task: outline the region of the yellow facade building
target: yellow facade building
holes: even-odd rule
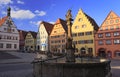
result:
[[[93,18],[92,18],[82,11],[82,10],[81,8],[78,12],[78,14],[77,14],[72,26],[72,30],[73,42],[76,46],[76,53],[88,55],[86,54],[90,55],[88,54],[95,56],[95,46],[94,39],[94,35],[98,29],[99,28],[97,24],[96,23]]]
[[[29,31],[26,36],[25,39],[25,50],[28,52],[34,52],[36,48],[36,39],[37,33],[35,32]]]

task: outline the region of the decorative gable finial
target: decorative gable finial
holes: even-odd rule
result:
[[[7,9],[7,16],[10,16],[11,12],[10,2],[9,5]]]

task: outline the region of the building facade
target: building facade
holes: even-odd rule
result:
[[[47,22],[43,21],[40,23],[40,24],[37,36],[37,47],[36,48],[41,51],[48,51],[49,49],[49,36],[52,30],[53,26],[53,25]]]
[[[25,38],[28,32],[23,30],[18,30],[19,32],[19,47],[20,51],[24,51],[25,49]]]
[[[25,39],[25,51],[28,52],[32,52],[36,51],[36,39],[37,33],[32,31],[29,31],[26,36]]]
[[[6,16],[1,19],[0,20],[0,51],[6,51],[4,50],[9,51],[18,51],[19,49],[19,33],[16,26],[13,21],[10,14],[11,10],[10,6],[9,8],[8,6],[7,12],[7,16]]]
[[[95,57],[95,48],[94,35],[96,31],[97,31],[99,27],[98,26],[94,20],[93,18],[92,18],[82,11],[82,10],[81,8],[78,12],[78,14],[77,14],[72,26],[72,31],[73,43],[75,44],[76,48],[76,53],[79,54],[88,55],[86,54],[90,55],[94,55]]]
[[[114,58],[116,57],[120,57],[120,17],[112,11],[111,11],[103,22],[98,31],[95,37],[96,45],[96,54],[99,56],[106,57],[110,57]]]
[[[66,21],[62,20],[63,19],[58,19],[54,25],[53,29],[50,35],[50,51],[54,53],[64,53],[66,48],[66,43],[67,39],[66,41],[67,35],[67,28]]]

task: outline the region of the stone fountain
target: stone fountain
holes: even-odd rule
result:
[[[73,38],[72,40],[71,26],[72,28],[72,22],[73,18],[72,20],[71,10],[68,10],[67,14],[66,15],[66,19],[68,27],[68,34],[66,48],[66,55],[64,56],[62,56],[54,58],[49,58],[42,60],[44,59],[39,60],[35,60],[31,63],[33,63],[33,73],[34,77],[111,77],[111,73],[110,60],[104,59],[105,60],[97,59],[85,60],[81,60],[81,58],[75,58],[74,51],[75,53],[75,45],[73,48],[72,42]]]

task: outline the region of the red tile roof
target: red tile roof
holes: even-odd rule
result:
[[[1,19],[0,20],[0,26],[2,26],[4,22],[5,22],[8,17],[9,16],[6,16]]]
[[[67,32],[68,28],[67,26],[67,22],[65,20],[58,18],[55,24],[61,24],[66,32]]]
[[[95,20],[85,13],[84,13],[92,25],[93,27],[94,25],[94,30],[98,30],[99,28],[99,27],[95,21]]]
[[[52,30],[54,25],[44,21],[42,21],[41,24],[44,24],[46,30],[49,35],[50,35],[50,34]]]
[[[28,32],[23,30],[19,30],[18,29],[19,33],[20,40],[25,40],[25,38]]]
[[[32,35],[34,39],[35,37],[35,40],[37,36],[37,32],[29,31]]]

